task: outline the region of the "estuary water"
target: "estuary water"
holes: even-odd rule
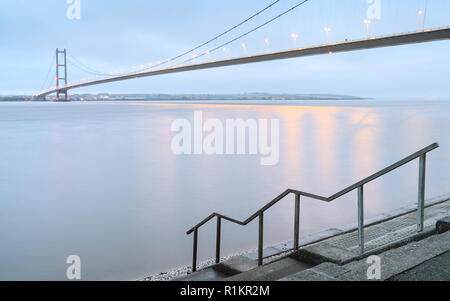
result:
[[[67,256],[76,255],[81,258],[81,275],[83,280],[133,280],[192,263],[192,236],[185,235],[188,229],[215,211],[243,221],[288,187],[328,196],[434,142],[439,142],[440,147],[429,154],[427,162],[426,199],[450,192],[450,101],[390,101],[362,100],[358,101],[323,101],[171,102],[74,102],[70,103],[14,102],[0,103],[0,280],[66,280]],[[260,165],[260,155],[175,155],[172,149],[172,123],[179,118],[194,122],[194,112],[202,112],[203,118],[224,121],[228,119],[279,119],[279,159],[276,165]],[[414,161],[365,187],[365,218],[417,202],[418,162]],[[304,198],[301,205],[301,237],[333,227],[356,222],[356,191],[328,204]],[[265,214],[265,245],[293,239],[293,197],[289,197]],[[222,229],[222,255],[257,248],[257,226],[255,222],[244,228],[224,222]],[[215,221],[199,230],[199,261],[213,257],[215,253]]]

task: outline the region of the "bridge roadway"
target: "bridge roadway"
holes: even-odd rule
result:
[[[276,60],[294,58],[308,56],[343,52],[359,50],[402,45],[450,39],[450,27],[443,27],[421,31],[369,38],[365,39],[347,41],[310,47],[293,49],[289,50],[248,56],[202,63],[168,68],[144,72],[123,75],[81,83],[42,92],[34,96],[41,98],[56,92],[61,91],[113,82],[132,79],[174,73],[214,68]]]

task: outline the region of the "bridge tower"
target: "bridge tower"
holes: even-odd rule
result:
[[[56,84],[57,92],[56,101],[70,101],[67,90],[63,88],[68,87],[67,86],[67,51],[65,47],[64,50],[60,50],[57,47],[56,52]],[[63,87],[60,91],[61,86],[60,83],[61,82],[63,83]],[[59,70],[62,68],[64,70]]]

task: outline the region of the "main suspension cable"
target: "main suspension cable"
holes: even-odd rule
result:
[[[45,89],[46,87],[47,89],[47,82],[49,78],[50,72],[51,74],[52,67],[56,66],[55,65],[54,63],[56,54],[55,53],[52,57],[49,69],[46,77],[45,80],[42,85],[41,90],[41,91]]]
[[[193,58],[184,61],[176,65],[172,67],[175,67],[181,65],[199,58],[207,54],[207,53],[211,53],[228,45],[248,35],[269,24],[290,12],[309,1],[310,0],[305,0],[287,10],[273,18],[243,34],[242,34],[231,40],[225,43],[210,50],[206,53],[203,53]]]
[[[177,59],[193,52],[201,48],[222,37],[235,29],[248,22],[257,16],[261,14],[275,5],[282,0],[276,0],[264,8],[255,13],[241,22],[225,31],[218,35],[199,45],[166,61],[160,63],[155,66],[148,67],[140,70],[136,72],[140,72],[154,68],[161,65],[166,64]]]

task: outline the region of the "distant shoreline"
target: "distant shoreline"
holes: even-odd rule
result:
[[[70,95],[71,101],[207,101],[251,101],[255,100],[272,101],[301,100],[317,100],[321,101],[326,100],[370,100],[371,98],[352,96],[348,95],[326,94],[309,94],[269,93],[254,93],[232,94],[113,94],[102,93],[98,94],[78,94]],[[0,96],[0,101],[33,101],[33,97],[30,95],[19,95],[15,96]],[[53,97],[49,97],[46,99],[50,101],[55,100]]]

